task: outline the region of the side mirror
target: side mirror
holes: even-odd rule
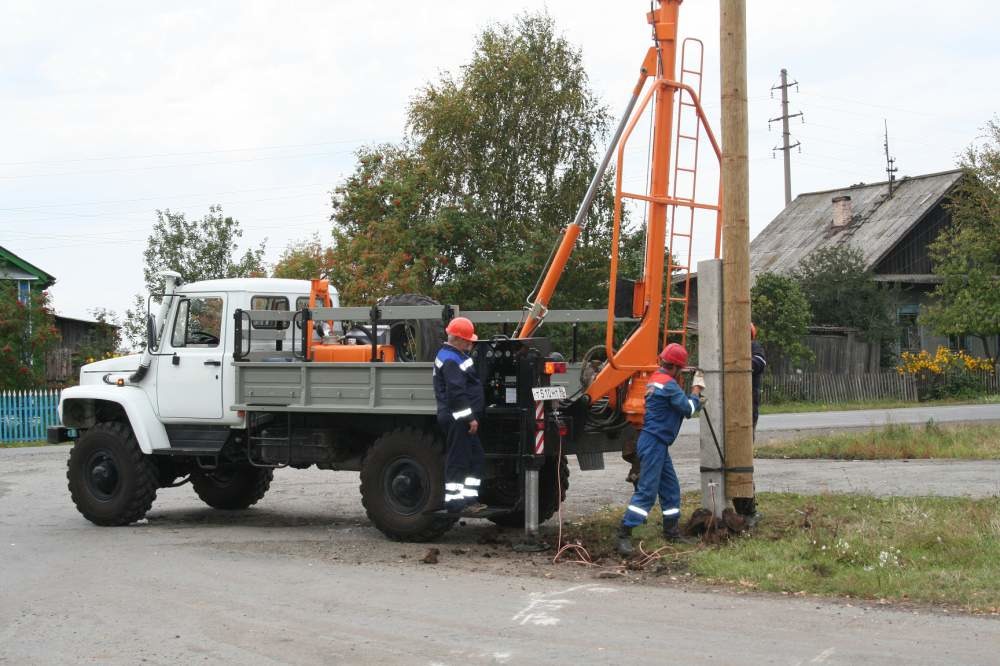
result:
[[[146,346],[149,351],[156,351],[157,347],[156,332],[156,327],[155,320],[152,314],[147,314],[146,323]]]

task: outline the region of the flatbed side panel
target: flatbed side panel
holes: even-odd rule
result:
[[[369,367],[350,364],[351,367],[343,367],[339,364],[304,364],[304,370],[306,384],[308,388],[310,406],[335,406],[359,408],[370,406],[371,382],[371,373]]]
[[[255,410],[264,407],[272,407],[279,411],[366,413],[389,414],[436,414],[432,380],[433,363],[397,363],[375,364],[366,363],[244,362],[235,364],[237,388],[236,401],[232,408]]]
[[[377,389],[375,395],[375,407],[418,407],[427,409],[429,413],[436,413],[436,404],[433,387],[432,374],[432,363],[406,363],[392,368],[388,366],[376,367],[376,375]]]
[[[302,364],[283,363],[279,364],[272,363],[242,364],[236,363],[236,379],[237,383],[236,402],[241,403],[272,405],[283,405],[300,404],[302,397]]]

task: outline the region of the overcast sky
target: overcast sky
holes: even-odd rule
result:
[[[99,305],[122,312],[142,286],[142,252],[157,209],[169,208],[199,219],[214,202],[243,224],[247,246],[267,237],[268,261],[274,261],[289,242],[316,233],[329,238],[329,191],[353,168],[353,151],[362,144],[397,140],[403,135],[406,105],[414,91],[442,71],[455,71],[470,57],[478,31],[495,21],[509,21],[520,12],[546,8],[569,40],[581,48],[593,88],[616,117],[622,110],[649,42],[645,0],[530,2],[526,0],[390,2],[325,1],[240,2],[52,2],[5,0],[0,11],[0,244],[57,277],[53,298],[58,312],[82,318]],[[780,143],[780,125],[768,130],[768,120],[781,112],[770,92],[784,66],[800,85],[791,95],[790,111],[804,113],[805,122],[791,125],[802,151],[793,153],[793,194],[885,179],[883,119],[888,121],[890,147],[902,176],[947,170],[1000,106],[1000,52],[996,37],[1000,3],[982,1],[748,0],[751,200],[751,237],[784,208],[782,162],[771,150]],[[704,102],[718,133],[718,1],[686,0],[681,9],[681,33],[706,41]],[[713,231],[705,229],[695,249],[702,256],[709,252]],[[626,175],[642,183],[641,166]]]

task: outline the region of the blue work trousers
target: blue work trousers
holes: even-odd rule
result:
[[[637,445],[637,452],[641,462],[640,475],[637,486],[623,517],[623,525],[630,528],[644,523],[658,496],[665,520],[678,519],[680,515],[680,485],[668,449],[668,445],[654,436],[642,432],[639,437]]]

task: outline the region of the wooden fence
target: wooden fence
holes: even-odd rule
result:
[[[917,402],[918,394],[923,395],[925,390],[912,375],[900,375],[895,369],[874,373],[846,374],[818,373],[802,373],[773,375],[765,374],[762,387],[762,400],[763,404],[793,401],[818,402],[834,402],[896,400]],[[1000,373],[992,371],[975,372],[975,381],[984,393],[992,395],[1000,394]]]
[[[32,391],[0,391],[0,443],[42,440],[46,439],[48,426],[59,424],[57,408],[59,400],[60,390],[36,390]]]
[[[874,373],[854,374],[805,373],[764,376],[762,388],[762,404],[794,401],[817,402],[839,402],[889,400],[917,401],[917,387],[913,377],[909,375],[901,375],[895,371]]]

